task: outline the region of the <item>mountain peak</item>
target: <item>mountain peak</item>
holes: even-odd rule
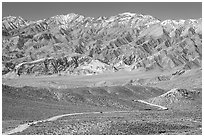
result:
[[[126,12],[119,14],[120,15],[134,16],[138,14],[135,13]]]

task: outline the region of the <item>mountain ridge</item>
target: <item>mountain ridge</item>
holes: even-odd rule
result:
[[[158,68],[162,70],[169,69],[179,66],[183,66],[183,69],[191,69],[194,67],[201,67],[202,43],[202,18],[198,19],[178,20],[169,20],[161,21],[149,15],[145,15],[126,12],[115,16],[94,18],[72,13],[65,15],[58,15],[46,19],[35,21],[29,21],[25,20],[21,17],[15,17],[11,16],[2,18],[2,32],[3,38],[2,42],[3,46],[2,50],[3,68],[3,74],[14,71],[18,74],[27,74],[36,71],[41,75],[58,73],[64,71],[70,73],[75,73],[96,74],[108,70],[117,71],[121,69],[136,70],[134,69],[144,68],[145,70],[149,70]],[[98,67],[96,62],[94,66],[90,65],[86,66],[85,64],[98,61],[102,63]],[[96,71],[95,67],[100,69]],[[104,66],[109,66],[104,68]]]
[[[143,17],[147,17],[152,18],[159,21],[160,22],[162,23],[160,24],[166,24],[163,22],[175,22],[179,20],[183,21],[184,22],[188,20],[191,20],[189,21],[194,22],[201,19],[202,21],[202,18],[194,19],[169,19],[163,20],[163,21],[152,16],[148,15],[136,14],[138,13],[123,12],[125,13],[121,13],[117,15],[108,17],[102,16],[96,17],[98,18],[90,17],[86,17],[82,15],[73,13],[65,14],[57,15],[50,17],[38,20],[33,20],[31,21],[24,19],[20,16],[16,17],[18,16],[6,16],[2,18],[4,20],[9,18],[13,18],[11,19],[15,18],[28,22],[35,23],[42,22],[46,20],[48,20],[52,18],[57,18],[59,17],[64,18],[62,17],[67,18],[71,16],[71,15],[75,16],[79,16],[83,18],[89,18],[93,20],[101,20],[102,17],[102,21],[104,18],[104,20],[110,18],[115,18],[119,16],[123,16],[125,15],[131,17],[136,16]],[[28,25],[30,25],[29,23]]]

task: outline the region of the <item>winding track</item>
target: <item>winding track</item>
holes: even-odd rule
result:
[[[90,114],[100,114],[101,112],[86,112],[82,113],[75,113],[67,114],[59,115],[43,120],[36,121],[28,123],[27,123],[20,125],[14,129],[11,130],[4,133],[3,134],[3,135],[7,135],[16,133],[21,132],[28,128],[29,126],[34,125],[41,122],[54,121],[62,117],[69,116],[79,115]],[[139,102],[147,104],[153,106],[161,108],[163,110],[167,110],[169,109],[163,106],[152,104],[142,100],[136,100]],[[132,112],[136,112],[134,111],[109,111],[107,112],[103,112],[104,113],[117,113]]]
[[[21,132],[28,128],[29,126],[34,125],[41,122],[54,121],[62,117],[69,116],[79,115],[90,114],[100,114],[101,112],[86,112],[82,113],[75,113],[67,114],[59,115],[43,120],[36,121],[28,123],[27,123],[20,125],[14,129],[11,130],[4,133],[2,134],[4,135],[8,135],[16,133]],[[133,112],[137,112],[135,111],[109,111],[107,112],[103,112],[104,113],[118,113]]]

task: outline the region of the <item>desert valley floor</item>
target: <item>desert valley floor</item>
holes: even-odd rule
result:
[[[202,134],[202,78],[202,69],[192,69],[185,72],[178,76],[170,76],[175,70],[166,72],[156,71],[145,72],[139,71],[121,71],[113,73],[108,73],[96,75],[73,76],[69,75],[41,76],[24,76],[9,78],[3,78],[2,93],[2,130],[3,134],[33,135],[40,134],[82,134],[107,135],[121,134],[119,135],[146,134]],[[169,76],[170,80],[158,80],[158,76]]]

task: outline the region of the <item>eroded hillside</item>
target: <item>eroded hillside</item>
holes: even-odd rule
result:
[[[28,21],[20,17],[9,16],[2,19],[2,33],[3,37],[2,42],[2,48],[3,74],[14,72],[19,75],[24,74],[46,75],[58,73],[79,74],[94,74],[103,73],[104,71],[133,70],[142,69],[146,71],[154,69],[163,70],[168,70],[179,66],[181,69],[186,70],[201,67],[202,53],[202,19],[176,20],[169,20],[161,21],[151,16],[131,13],[123,13],[115,16],[94,18],[83,16],[72,13],[65,15],[61,15],[37,21]]]

